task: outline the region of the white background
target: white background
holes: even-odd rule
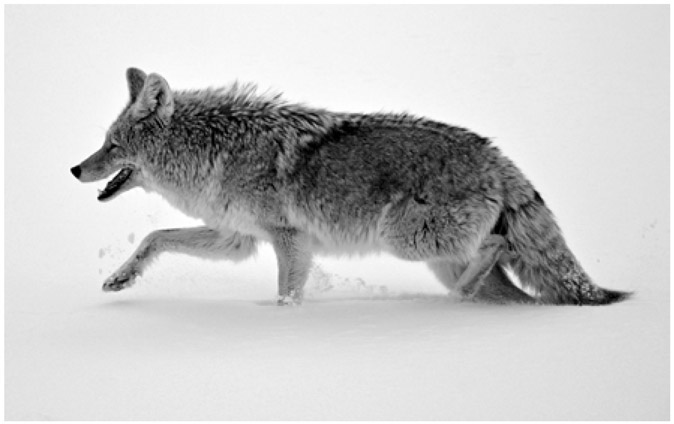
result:
[[[7,419],[665,419],[669,418],[669,6],[189,6],[5,6],[5,406]],[[171,256],[161,258],[136,288],[117,294],[101,294],[100,285],[151,229],[194,224],[157,197],[136,189],[105,205],[96,201],[96,190],[105,184],[80,185],[68,171],[101,145],[106,130],[128,98],[124,72],[130,65],[161,74],[177,89],[223,85],[237,79],[284,92],[287,99],[342,111],[406,111],[469,128],[491,139],[522,168],[555,213],[572,249],[598,285],[637,292],[629,302],[602,308],[495,306],[464,304],[448,298],[423,264],[405,263],[387,257],[319,259],[304,307],[280,309],[270,306],[275,293],[275,261],[268,246],[255,259],[236,265]]]

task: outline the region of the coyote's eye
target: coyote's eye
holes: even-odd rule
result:
[[[118,138],[112,137],[111,136],[109,143],[109,150],[119,150],[123,149],[123,147],[120,142]]]

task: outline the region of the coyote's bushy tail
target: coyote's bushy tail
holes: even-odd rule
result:
[[[510,263],[513,270],[525,287],[532,288],[537,294],[541,302],[552,304],[600,305],[613,303],[626,299],[631,293],[609,290],[599,287],[592,282],[568,247],[552,214],[540,196],[529,184],[521,185],[523,178],[520,174],[516,180],[518,186],[507,195],[502,218],[505,222],[504,235],[508,243],[509,249],[515,253],[514,258]]]

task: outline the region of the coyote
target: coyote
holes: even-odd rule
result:
[[[119,171],[98,194],[98,201],[108,201],[137,186],[158,193],[181,212],[204,221],[204,227],[157,230],[146,236],[132,256],[103,283],[104,291],[118,291],[131,286],[153,259],[163,252],[180,252],[203,257],[242,260],[254,253],[259,240],[272,243],[278,261],[278,305],[301,304],[313,254],[385,252],[408,261],[424,261],[445,286],[465,299],[483,302],[598,305],[624,300],[630,293],[604,289],[593,284],[567,246],[550,210],[524,174],[487,139],[465,129],[406,114],[339,113],[284,101],[279,95],[257,94],[255,86],[235,83],[220,89],[172,91],[164,77],[130,68],[126,73],[130,99],[107,133],[102,148],[70,170],[81,183],[101,180]],[[521,281],[524,290],[517,287],[503,270],[510,268]]]

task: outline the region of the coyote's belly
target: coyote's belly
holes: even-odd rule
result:
[[[385,206],[379,213],[366,219],[356,220],[352,219],[334,220],[318,211],[303,210],[296,207],[287,207],[286,214],[289,224],[302,230],[309,235],[314,253],[360,255],[387,250],[382,236],[385,230],[386,217],[389,206]]]

